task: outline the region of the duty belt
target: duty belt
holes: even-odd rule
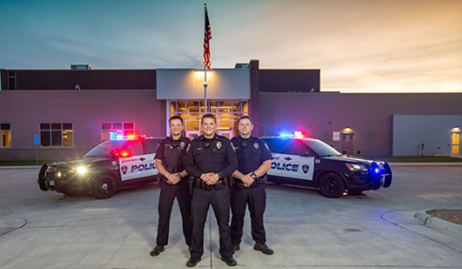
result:
[[[213,189],[218,190],[226,186],[230,186],[230,181],[228,177],[221,178],[213,185],[209,185],[201,179],[200,178],[196,178],[190,177],[190,186],[193,187],[208,191],[211,191],[213,187]]]

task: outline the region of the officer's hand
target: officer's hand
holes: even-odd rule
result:
[[[204,173],[201,175],[201,179],[205,182],[208,183],[211,179],[213,175],[213,173]]]
[[[170,174],[168,182],[172,185],[174,185],[178,183],[181,179],[178,176],[179,173],[174,173],[176,174]]]
[[[211,178],[207,183],[209,185],[214,185],[219,179],[219,178],[218,174],[214,173],[216,174],[213,174]]]
[[[242,179],[243,182],[245,187],[249,187],[252,183],[253,185],[254,180],[251,176],[251,173],[244,175],[244,177]]]

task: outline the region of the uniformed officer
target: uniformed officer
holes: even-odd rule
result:
[[[184,169],[184,158],[188,145],[189,147],[190,140],[182,135],[183,119],[178,116],[174,116],[169,119],[169,124],[171,136],[166,138],[159,144],[155,157],[155,165],[162,177],[160,181],[160,185],[161,189],[159,198],[158,211],[159,216],[158,221],[158,226],[156,247],[150,252],[151,256],[156,256],[163,252],[168,242],[170,217],[175,197],[176,197],[180,209],[182,220],[183,232],[187,246],[191,245],[192,228],[191,211],[191,197],[189,189],[187,173]]]
[[[273,254],[273,250],[266,245],[266,235],[264,227],[264,213],[266,205],[266,194],[265,187],[267,179],[267,172],[271,167],[272,154],[264,141],[256,137],[250,136],[254,126],[250,117],[244,116],[239,119],[238,126],[240,135],[231,139],[232,143],[237,152],[238,166],[238,170],[232,174],[235,179],[235,183],[231,193],[231,199],[232,217],[231,232],[233,247],[235,251],[240,250],[240,243],[242,239],[243,232],[244,218],[247,204],[249,209],[251,218],[251,231],[252,237],[255,242],[254,249],[268,255]]]
[[[187,263],[187,267],[194,267],[200,261],[203,254],[203,241],[204,227],[206,220],[209,207],[211,204],[219,227],[220,242],[219,251],[224,262],[229,266],[235,266],[237,263],[233,256],[234,253],[231,241],[229,222],[229,204],[230,198],[229,177],[237,168],[236,154],[232,147],[230,140],[225,137],[216,134],[216,117],[212,114],[207,114],[202,117],[201,123],[203,135],[192,141],[187,151],[185,159],[185,166],[186,170],[191,176],[195,178],[192,201],[193,232],[191,250],[191,256]]]

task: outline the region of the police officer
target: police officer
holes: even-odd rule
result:
[[[188,182],[188,174],[184,168],[184,157],[190,140],[182,135],[183,119],[178,116],[174,116],[169,119],[169,124],[171,136],[166,138],[159,144],[155,157],[155,165],[162,177],[160,181],[160,185],[161,189],[159,198],[158,209],[159,218],[158,219],[158,226],[156,247],[150,252],[151,256],[156,256],[163,252],[168,242],[170,217],[175,197],[176,197],[181,212],[183,231],[186,243],[189,247],[191,244],[192,228],[191,211],[190,203],[191,199]]]
[[[187,267],[195,267],[200,260],[203,253],[203,241],[204,227],[206,220],[209,207],[211,204],[218,224],[220,239],[220,246],[219,251],[224,262],[229,266],[235,266],[237,263],[233,256],[234,253],[231,241],[229,222],[229,204],[230,198],[229,177],[237,168],[236,154],[233,149],[230,140],[223,136],[220,136],[215,133],[216,125],[216,117],[212,114],[207,114],[202,117],[201,122],[203,135],[192,141],[187,151],[185,159],[185,166],[186,170],[191,176],[195,178],[192,200],[192,208],[193,232],[190,258],[187,262]]]
[[[237,152],[238,164],[238,170],[232,174],[235,179],[235,183],[231,193],[231,199],[232,217],[231,232],[233,247],[235,251],[240,250],[240,243],[242,239],[245,211],[248,204],[251,218],[251,231],[252,237],[255,242],[254,249],[268,255],[273,254],[273,250],[266,245],[266,236],[263,217],[266,205],[266,195],[265,186],[267,178],[266,173],[271,167],[272,154],[264,141],[256,137],[250,136],[254,126],[250,117],[244,116],[239,119],[238,126],[240,135],[231,139],[232,143]]]

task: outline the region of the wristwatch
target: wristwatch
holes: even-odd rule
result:
[[[182,176],[180,172],[178,175],[178,179],[179,177],[181,180]]]
[[[255,179],[256,177],[257,179],[257,174],[256,176],[255,172],[252,172],[251,175],[251,177]]]

